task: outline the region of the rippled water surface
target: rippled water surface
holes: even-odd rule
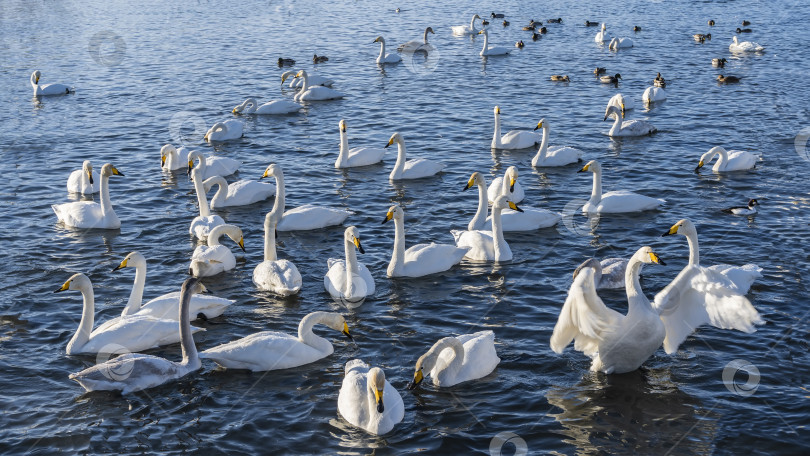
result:
[[[317,2],[306,0],[228,3],[3,1],[0,5],[0,113],[3,186],[0,225],[4,255],[0,285],[0,453],[38,453],[371,454],[490,454],[504,438],[503,455],[525,447],[532,454],[796,454],[810,447],[807,299],[808,161],[796,149],[808,136],[807,2],[601,2],[410,2],[401,5],[362,1]],[[223,316],[204,323],[196,342],[200,350],[262,330],[295,331],[302,316],[321,309],[343,312],[356,339],[356,347],[326,327],[317,331],[336,345],[333,355],[301,368],[263,373],[217,369],[212,362],[183,380],[135,394],[86,393],[67,376],[97,362],[94,356],[65,356],[65,347],[78,325],[82,298],[75,292],[52,294],[73,272],[85,272],[95,284],[98,322],[119,315],[132,286],[132,269],[110,272],[133,249],[148,258],[147,298],[179,289],[195,244],[186,233],[198,206],[186,175],[161,173],[158,149],[167,142],[243,161],[238,178],[258,178],[270,162],[283,166],[287,179],[287,207],[311,203],[351,209],[366,251],[360,258],[376,278],[377,294],[351,312],[332,300],[322,287],[328,257],[343,257],[342,228],[280,234],[279,254],[297,264],[305,283],[299,295],[284,300],[255,289],[251,270],[262,260],[263,220],[273,201],[221,212],[222,217],[244,229],[246,251],[233,271],[204,281],[215,294],[238,301]],[[766,322],[754,335],[703,327],[671,357],[660,350],[637,372],[611,376],[589,373],[589,359],[570,348],[561,356],[550,351],[549,338],[576,266],[589,256],[629,256],[642,245],[652,245],[668,265],[646,267],[642,284],[649,297],[665,286],[687,262],[686,239],[659,235],[684,216],[698,225],[703,263],[759,264],[765,270],[748,295]],[[465,263],[447,272],[420,279],[388,279],[385,273],[393,241],[393,226],[380,224],[391,203],[406,209],[407,242],[453,242],[449,230],[464,228],[475,211],[476,194],[461,191],[473,170],[491,179],[513,164],[519,168],[528,206],[567,212],[565,222],[554,228],[506,236],[516,257],[503,265]],[[551,127],[551,144],[573,145],[604,164],[604,190],[629,189],[668,200],[660,211],[588,220],[571,209],[590,194],[591,175],[576,174],[577,166],[534,171],[529,164],[534,151],[491,151],[492,109],[497,103],[506,129],[533,127],[543,117]],[[212,147],[202,141],[200,128],[231,117],[230,109],[249,95],[265,101],[280,96],[278,57],[296,58],[302,68],[332,77],[345,100],[308,104],[301,114],[278,118],[244,118],[244,138]],[[405,420],[384,437],[373,437],[348,425],[336,412],[344,364],[355,357],[382,367],[405,401]],[[439,338],[486,329],[494,330],[501,364],[486,378],[442,390],[428,384],[407,392],[416,358]],[[113,163],[127,176],[111,180],[112,201],[123,225],[119,231],[75,231],[58,224],[49,205],[70,200],[64,180],[85,159]],[[410,154],[442,161],[448,166],[442,176],[392,184],[387,177],[396,155],[391,150],[382,165],[344,171],[334,169],[340,118],[346,119],[352,146],[383,146],[393,132],[402,132]],[[651,137],[611,140],[602,119],[606,102],[617,88],[597,82],[591,72],[597,65],[624,76],[618,90],[637,101],[631,116],[652,121],[660,131]],[[512,47],[519,38],[528,44],[507,58],[480,58],[481,39],[451,37],[450,26],[466,24],[473,13],[488,15],[493,10],[506,13],[511,26],[492,21],[490,44]],[[754,171],[724,175],[693,172],[700,155],[714,145],[757,152],[764,157]],[[433,26],[436,55],[379,69],[374,38],[383,34],[390,45],[419,38],[426,26]],[[723,383],[723,368],[739,358],[759,369],[755,392],[735,393]],[[585,20],[606,21],[614,35],[633,37],[636,47],[615,54],[595,44]],[[728,52],[731,35],[744,18],[755,32],[743,36],[767,46],[765,54],[739,57]],[[74,95],[35,100],[27,79],[38,68],[44,81],[75,85]],[[640,108],[641,94],[659,71],[667,78],[669,99],[648,112]],[[529,19],[564,18],[535,43],[519,28]],[[719,209],[744,203],[753,196],[763,204],[755,217],[726,216]],[[724,73],[743,77],[741,85],[718,86],[711,58],[728,57]],[[624,292],[603,292],[606,303],[625,312]],[[168,346],[153,353],[179,360],[179,346]],[[698,45],[690,34],[711,31],[714,39]],[[569,84],[551,83],[550,74],[569,74]],[[312,53],[330,57],[314,69]],[[742,371],[733,379],[738,386],[748,381]]]

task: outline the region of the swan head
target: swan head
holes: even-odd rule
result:
[[[711,162],[715,155],[724,153],[726,152],[724,148],[720,146],[715,146],[708,151],[702,155],[697,166],[694,171],[695,173],[699,173],[700,169],[707,163]]]
[[[518,212],[523,212],[523,210],[518,207],[514,202],[509,199],[509,196],[505,195],[500,195],[494,200],[492,207],[494,209],[510,209],[514,210]]]
[[[374,367],[367,372],[369,389],[374,393],[377,406],[377,411],[380,413],[384,413],[383,393],[385,386],[385,377],[384,373],[380,368]]]
[[[384,45],[385,41],[384,38],[381,36],[377,36],[373,42],[374,43],[378,43],[376,42],[383,43]]]
[[[488,37],[488,34],[487,29],[483,29],[478,32],[479,35],[482,34]]]
[[[400,206],[395,205],[390,207],[387,213],[385,218],[382,223],[383,224],[393,219],[396,221],[402,221],[404,218],[404,212]]]
[[[697,235],[696,229],[694,225],[690,220],[686,219],[682,219],[675,224],[667,231],[661,235],[663,237],[672,235],[679,234],[686,236],[693,235],[691,234]]]
[[[341,132],[344,133],[346,132],[346,124],[345,120],[341,119],[339,122],[339,127]]]
[[[590,160],[584,167],[578,171],[578,173],[587,172],[589,171],[595,173],[600,173],[602,169],[600,163],[595,160]]]
[[[363,255],[365,252],[361,244],[360,239],[359,232],[355,226],[347,227],[344,233],[344,240],[351,243],[355,245],[358,250]]]
[[[518,171],[516,167],[514,166],[510,166],[506,171],[505,176],[508,177],[510,186],[509,188],[512,193],[514,192],[514,187],[516,183],[518,176]]]
[[[435,33],[432,28],[433,27],[427,27],[425,31],[426,33],[435,34]]]
[[[268,165],[260,180],[269,177],[277,177],[279,178],[284,177],[280,166],[274,163],[269,165]]]
[[[196,159],[200,160],[200,167],[204,166],[205,162],[201,153],[197,151],[191,151],[188,155],[187,173],[190,175],[193,169],[195,168],[194,161]],[[172,150],[174,149],[172,146]]]
[[[94,184],[92,173],[93,170],[91,162],[89,160],[85,160],[83,163],[83,172],[87,175],[90,185]]]
[[[243,252],[246,252],[244,245],[243,234],[241,228],[234,225],[223,225],[225,226],[229,226],[229,229],[225,232],[228,236],[230,238],[239,245]]]
[[[482,173],[478,172],[474,172],[469,179],[464,189],[464,191],[468,190],[474,186],[486,186],[485,178]]]
[[[399,132],[395,132],[390,138],[387,144],[384,148],[386,148],[394,144],[394,143],[401,144],[404,142],[402,136]]]
[[[548,126],[544,118],[540,120],[534,130],[543,129],[548,129]]]
[[[495,116],[499,116],[500,114],[500,110],[499,106],[495,106],[494,108],[494,112]]]
[[[111,271],[114,272],[127,267],[135,267],[146,266],[146,261],[145,257],[141,254],[136,251],[130,253],[122,260],[120,264]]]
[[[80,291],[86,289],[92,289],[92,284],[87,276],[81,273],[77,273],[72,276],[58,289],[53,292],[56,293],[68,290],[76,290]]]
[[[293,71],[285,71],[281,76],[281,84],[283,85],[286,80],[290,77],[295,77],[295,74],[297,74]]]
[[[657,264],[665,266],[666,264],[653,250],[650,246],[644,246],[639,249],[634,255],[634,259],[635,258],[645,264]]]
[[[304,317],[305,319],[311,315],[315,314],[318,322],[325,325],[334,330],[339,331],[350,340],[353,341],[353,337],[351,335],[347,324],[344,317],[340,313],[324,312],[314,312]],[[302,318],[302,325],[304,320]]]
[[[35,70],[32,74],[31,76],[31,80],[34,85],[38,84],[38,82],[41,76],[41,72],[39,70]]]
[[[426,353],[418,359],[415,367],[415,371],[413,381],[408,383],[407,387],[410,391],[414,389],[421,384],[424,379],[424,375],[423,371],[425,367],[424,364],[426,357]],[[433,367],[427,367],[429,371]]]
[[[107,164],[104,164],[101,170],[101,176],[104,177],[108,177],[114,175],[120,176],[124,177],[124,174],[118,170],[115,166],[110,163],[105,163]]]
[[[254,109],[257,104],[256,100],[252,98],[248,98],[242,103],[233,108],[232,113],[235,114],[242,113],[248,106],[252,106],[254,107]]]
[[[589,260],[584,261],[581,265],[577,267],[573,273],[574,280],[584,268],[592,268],[594,271],[594,281],[597,285],[600,282],[602,274],[602,268],[601,264],[598,259],[592,258],[587,259]]]
[[[306,77],[307,74],[305,70],[300,70],[295,74],[294,78],[305,77]]]
[[[161,166],[165,166],[165,163],[168,157],[172,154],[177,152],[176,148],[172,145],[171,144],[167,144],[162,147],[160,151],[161,159]]]
[[[207,132],[204,136],[203,140],[208,141],[209,139],[211,134],[216,132],[220,129],[228,131],[227,130],[227,126],[222,122],[216,122]]]
[[[606,110],[605,115],[603,121],[605,121],[612,115],[624,117],[624,114],[623,109],[618,108],[618,107],[611,105],[606,108]],[[625,106],[622,102],[622,108]]]

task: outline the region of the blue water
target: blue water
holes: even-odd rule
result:
[[[504,439],[503,455],[524,447],[530,454],[794,454],[808,450],[808,410],[807,236],[810,223],[806,159],[794,144],[810,135],[809,91],[806,86],[808,3],[799,1],[649,2],[556,4],[528,2],[412,2],[402,5],[360,1],[313,2],[304,0],[175,6],[169,2],[3,2],[0,6],[0,124],[4,186],[0,216],[4,256],[0,284],[0,451],[4,453],[405,454],[489,454]],[[186,231],[198,208],[186,175],[161,173],[158,149],[167,142],[243,161],[238,178],[258,178],[269,163],[279,163],[287,174],[287,207],[312,203],[350,209],[367,254],[359,255],[376,279],[377,293],[353,312],[341,307],[322,289],[327,258],[343,256],[342,228],[280,234],[279,255],[295,262],[305,279],[301,294],[284,300],[255,289],[251,271],[262,259],[263,219],[273,200],[220,213],[244,230],[246,250],[234,270],[204,282],[215,294],[238,301],[221,317],[206,323],[194,340],[202,350],[264,329],[294,333],[302,316],[317,310],[343,312],[358,344],[354,345],[324,327],[317,331],[336,345],[332,356],[301,368],[263,373],[217,369],[212,362],[180,381],[134,394],[86,393],[67,376],[95,363],[95,356],[65,356],[65,346],[77,327],[82,305],[78,292],[52,294],[72,273],[85,272],[95,284],[98,322],[119,315],[132,285],[132,270],[109,272],[133,249],[149,260],[146,297],[180,289],[195,244]],[[757,264],[765,270],[748,295],[766,322],[754,335],[703,327],[671,357],[660,350],[638,371],[613,377],[588,372],[589,359],[570,348],[561,356],[547,346],[574,269],[588,256],[629,256],[642,245],[652,245],[668,265],[645,268],[642,284],[649,297],[665,286],[688,261],[684,238],[659,238],[673,223],[686,216],[698,225],[703,263]],[[420,279],[388,279],[385,274],[393,240],[393,226],[380,224],[390,204],[399,203],[406,211],[407,242],[453,242],[449,229],[464,229],[475,210],[476,194],[461,191],[473,170],[492,178],[518,165],[528,205],[567,213],[566,222],[550,229],[506,236],[516,258],[503,265],[465,263],[447,272]],[[604,165],[604,190],[629,189],[668,200],[660,211],[588,220],[571,209],[590,194],[591,175],[576,174],[577,166],[535,171],[529,165],[534,151],[491,151],[492,107],[499,104],[505,129],[531,128],[543,117],[551,125],[551,145],[574,145]],[[299,116],[245,119],[245,138],[213,147],[203,142],[200,128],[231,117],[230,110],[249,95],[264,101],[293,93],[280,90],[277,57],[295,58],[302,68],[332,77],[345,100],[309,104]],[[493,329],[501,364],[486,378],[443,390],[426,383],[413,393],[405,389],[417,358],[439,338]],[[381,438],[350,427],[336,412],[344,363],[355,357],[381,367],[405,400],[405,420]],[[127,176],[111,180],[112,200],[123,227],[115,231],[74,231],[56,223],[50,204],[68,201],[65,178],[85,160],[113,163]],[[335,170],[339,119],[347,119],[351,146],[383,146],[394,131],[402,132],[411,155],[439,160],[448,165],[442,176],[415,182],[392,183],[386,178],[396,158],[392,150],[381,165],[345,171]],[[602,113],[615,87],[597,82],[591,72],[597,65],[622,74],[618,90],[637,101],[631,117],[649,119],[660,131],[651,137],[611,140]],[[701,154],[716,145],[756,152],[764,157],[753,171],[722,176],[692,172]],[[452,37],[449,28],[494,11],[506,13],[510,27],[492,22],[490,44],[511,47],[519,38],[528,44],[505,58],[480,58],[481,39]],[[419,38],[432,25],[436,56],[379,69],[375,36],[384,35],[393,53],[395,44]],[[722,382],[725,367],[740,358],[760,370],[753,395],[736,394]],[[592,42],[597,29],[584,27],[585,20],[605,21],[614,35],[633,37],[635,48],[614,53]],[[768,47],[763,55],[736,57],[728,52],[731,35],[744,18],[755,33],[741,35]],[[75,95],[35,100],[27,78],[38,68],[43,81],[74,84]],[[640,109],[641,94],[659,71],[667,78],[669,99],[648,112]],[[535,43],[520,27],[529,19],[564,18]],[[726,216],[719,209],[743,204],[753,196],[763,204],[755,217]],[[601,293],[608,304],[624,312],[624,293],[620,290]],[[743,77],[741,84],[721,86],[714,80],[721,73]],[[152,352],[179,360],[179,345]],[[730,60],[723,71],[711,67],[710,60],[721,56]],[[695,44],[690,34],[712,32],[713,40]],[[551,83],[550,74],[569,74],[570,84]],[[313,53],[330,58],[313,69]],[[748,381],[741,371],[734,384]]]

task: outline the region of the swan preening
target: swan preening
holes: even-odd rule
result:
[[[224,121],[215,123],[207,132],[204,136],[204,140],[210,142],[220,142],[238,139],[243,136],[243,123],[234,119],[229,119]]]
[[[471,20],[469,26],[465,25],[459,26],[453,26],[451,27],[453,34],[457,36],[475,35],[479,32],[475,27],[475,19],[481,19],[479,14],[473,15]]]
[[[203,182],[204,190],[207,193],[213,186],[217,186],[217,190],[210,203],[211,208],[218,209],[229,207],[249,205],[269,198],[275,194],[275,186],[272,184],[243,179],[230,184],[222,176],[214,176],[207,179]]]
[[[85,160],[82,165],[82,169],[72,171],[67,181],[67,191],[71,193],[89,194],[93,194],[100,191],[100,181],[98,173],[94,172],[90,160]]]
[[[613,137],[642,136],[654,133],[658,130],[649,122],[641,120],[635,120],[623,121],[623,112],[615,106],[609,105],[606,110],[604,120],[607,120],[610,116],[614,116],[614,122],[608,134]]]
[[[520,130],[512,130],[502,136],[501,134],[500,111],[499,106],[494,106],[494,116],[495,120],[493,138],[491,144],[491,148],[500,149],[521,149],[535,147],[542,139],[540,135],[532,131]]]
[[[275,100],[259,105],[255,98],[248,98],[242,103],[233,108],[232,113],[235,114],[273,115],[281,115],[295,113],[304,107],[299,104],[285,99],[279,100]]]
[[[72,87],[62,84],[55,83],[47,84],[39,84],[41,73],[38,69],[32,73],[30,80],[33,90],[34,96],[43,96],[62,95],[74,92]]]
[[[508,55],[511,51],[510,49],[503,47],[496,47],[498,46],[489,47],[488,40],[488,33],[485,28],[477,33],[482,34],[485,36],[483,47],[480,53],[481,56],[497,56]]]
[[[408,384],[408,389],[413,389],[420,385],[424,378],[430,375],[435,386],[440,387],[447,387],[484,377],[492,373],[500,361],[494,346],[494,332],[490,330],[440,339],[425,353],[416,362],[413,382]]]
[[[732,39],[733,43],[729,45],[729,50],[732,52],[759,52],[764,51],[764,47],[758,43],[749,41],[739,42],[737,36],[733,36]]]
[[[454,245],[446,244],[416,244],[405,250],[404,211],[398,206],[391,206],[388,211],[382,224],[394,219],[395,229],[395,238],[392,256],[387,271],[388,277],[419,277],[447,270],[461,261],[469,248],[460,248]]]
[[[376,63],[381,64],[387,64],[398,63],[402,60],[400,56],[396,54],[386,54],[385,51],[386,50],[384,37],[378,36],[374,41],[375,43],[378,42],[380,43],[380,53],[376,60]]]
[[[338,396],[338,409],[342,417],[351,424],[364,430],[372,435],[382,435],[391,431],[395,425],[404,419],[404,404],[400,395],[386,379],[383,371],[377,367],[372,367],[361,360],[355,359],[347,362],[345,368],[345,376]]]
[[[322,324],[342,333],[351,340],[352,338],[343,316],[337,313],[321,312],[313,312],[303,317],[299,324],[297,337],[275,331],[263,331],[202,351],[199,357],[211,359],[221,366],[233,369],[245,369],[253,371],[266,371],[293,368],[314,362],[333,353],[334,349],[329,341],[313,333],[313,325]]]
[[[211,215],[204,184],[201,176],[205,170],[206,166],[201,154],[195,151],[189,154],[189,164],[191,176],[198,201],[199,215],[192,219],[189,229],[189,233],[198,239],[207,241],[209,235],[212,229],[225,224],[224,220],[218,215]],[[195,158],[199,159],[197,166],[192,168],[192,162]]]
[[[193,339],[188,313],[189,305],[192,294],[201,289],[201,285],[196,278],[188,278],[181,287],[178,309],[178,323],[175,323],[175,331],[179,323],[179,337],[181,343],[182,357],[181,362],[174,362],[155,356],[149,355],[128,353],[89,368],[77,373],[71,374],[69,378],[77,382],[88,391],[103,390],[120,390],[124,394],[161,385],[184,376],[199,369],[201,365]]]
[[[83,229],[118,229],[122,225],[112,206],[109,191],[109,179],[111,175],[124,176],[116,167],[109,163],[102,166],[100,181],[100,202],[78,201],[51,206],[60,222],[64,223],[67,227]]]
[[[398,148],[398,153],[395,165],[389,176],[389,180],[396,180],[417,179],[432,176],[442,171],[446,166],[442,163],[422,158],[406,160],[406,149],[403,137],[400,133],[396,132],[391,137],[385,147],[386,148],[396,143]]]
[[[300,89],[304,84],[304,78],[294,78],[297,72],[293,71],[287,71],[281,74],[281,80],[282,86],[288,78],[292,78],[289,84],[290,88]],[[317,74],[308,74],[308,78],[307,81],[310,86],[321,86],[330,87],[334,84],[333,80]]]
[[[300,91],[295,95],[293,99],[295,102],[308,101],[322,101],[342,98],[346,95],[338,91],[324,86],[313,85],[309,83],[309,74],[304,70],[300,70],[295,76],[296,79],[300,77],[303,81]]]
[[[427,52],[432,51],[433,47],[428,41],[428,34],[434,34],[432,27],[427,27],[424,32],[423,39],[422,41],[416,40],[410,41],[405,43],[398,46],[397,50],[401,52],[409,53],[422,52]]]
[[[451,231],[458,247],[469,249],[464,256],[469,259],[479,261],[494,261],[499,262],[511,260],[513,256],[512,251],[503,236],[503,228],[501,220],[501,214],[503,210],[508,208],[516,211],[523,212],[505,195],[500,195],[495,200],[492,207],[491,232],[479,230],[472,231],[468,230],[464,231],[455,230]]]
[[[282,296],[288,296],[298,293],[302,286],[302,277],[295,264],[288,260],[277,258],[275,231],[277,223],[284,209],[279,198],[277,198],[271,212],[266,213],[264,224],[264,260],[254,268],[252,279],[254,283],[259,289],[272,292]],[[273,176],[273,169],[268,173]]]
[[[712,167],[712,171],[717,172],[724,172],[748,170],[754,168],[759,157],[747,151],[735,150],[726,151],[722,146],[715,146],[701,156],[699,163],[695,170],[696,174],[706,164],[711,162],[715,156],[719,157]]]
[[[328,270],[324,278],[324,287],[331,296],[350,307],[356,307],[363,303],[364,298],[375,293],[375,282],[368,268],[362,263],[358,262],[355,249],[361,253],[365,253],[360,242],[359,232],[355,226],[349,226],[344,233],[344,245],[345,259],[329,258],[327,262]]]
[[[541,119],[535,129],[542,129],[543,133],[540,147],[533,158],[531,163],[533,167],[557,167],[564,166],[582,161],[582,151],[573,147],[565,146],[548,146],[549,130],[549,124],[545,119]]]
[[[189,274],[195,277],[203,277],[212,276],[229,270],[234,268],[236,264],[236,258],[228,247],[220,244],[219,239],[225,234],[234,241],[244,252],[245,250],[243,237],[241,229],[235,225],[224,224],[213,228],[208,235],[207,241],[209,245],[201,245],[196,247],[192,255],[189,270]]]
[[[339,123],[340,139],[339,155],[335,163],[335,168],[345,168],[365,166],[380,162],[384,156],[386,152],[384,148],[379,148],[361,147],[350,149],[348,143],[345,120],[341,119]]]
[[[665,203],[665,200],[653,198],[622,190],[617,191],[613,191],[603,194],[601,181],[602,171],[601,165],[593,159],[577,172],[591,172],[594,174],[593,181],[593,185],[591,197],[582,209],[584,213],[620,213],[644,211],[657,209],[660,204]]]

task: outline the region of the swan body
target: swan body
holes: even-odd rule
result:
[[[419,277],[444,271],[449,269],[460,262],[469,248],[460,248],[454,245],[444,244],[417,244],[405,250],[404,211],[398,206],[391,206],[382,224],[394,219],[395,229],[395,237],[393,253],[387,271],[388,277]]]
[[[747,151],[734,150],[726,151],[722,146],[715,146],[702,155],[698,165],[695,170],[696,173],[707,163],[711,163],[715,156],[719,157],[712,167],[712,171],[717,172],[727,172],[748,170],[754,168],[759,157]]]
[[[111,204],[109,190],[109,178],[113,175],[124,176],[112,164],[108,163],[102,166],[100,182],[100,202],[79,201],[55,205],[51,206],[60,222],[69,227],[81,229],[120,229],[121,223]]]
[[[77,382],[88,391],[103,390],[120,390],[124,394],[161,385],[173,380],[181,378],[199,369],[201,365],[193,339],[188,313],[190,297],[200,285],[197,279],[189,278],[182,284],[178,308],[179,320],[179,330],[182,353],[182,359],[179,363],[155,356],[139,354],[126,354],[89,368],[77,373],[71,374],[69,378]]]
[[[495,349],[494,340],[494,332],[490,330],[475,333],[440,339],[425,353],[418,359],[415,368],[414,380],[408,385],[408,389],[414,389],[421,383],[426,376],[430,375],[436,387],[449,387],[461,383],[485,377],[494,371],[500,361]]]
[[[385,378],[383,371],[379,368],[370,366],[361,360],[355,359],[346,363],[344,379],[338,396],[338,410],[343,418],[353,425],[360,428],[373,435],[382,435],[391,431],[404,417],[404,404],[400,395],[396,390]]]
[[[573,276],[575,278],[583,268],[589,267],[594,269],[594,280],[597,289],[617,289],[625,287],[625,273],[629,260],[624,258],[607,258],[600,261],[594,258],[590,258],[584,262],[574,271]]]
[[[186,154],[184,165],[189,171],[195,167],[194,160],[198,161],[196,165],[198,169],[200,178],[204,180],[214,176],[228,176],[235,173],[242,164],[237,160],[225,157],[204,157],[199,151],[191,151]],[[167,154],[172,155],[176,153],[181,157],[185,148],[176,149],[172,148],[167,150]]]
[[[199,215],[192,219],[189,229],[189,233],[199,240],[207,241],[209,234],[215,227],[225,225],[224,220],[218,215],[211,215],[204,184],[201,176],[207,167],[199,152],[194,151],[189,154],[189,166],[195,158],[198,159],[197,165],[191,169],[191,175],[198,201]]]
[[[158,319],[150,316],[142,315],[121,316],[104,323],[93,331],[95,306],[94,295],[91,282],[84,274],[78,273],[69,278],[56,292],[60,292],[68,290],[81,291],[84,303],[81,320],[78,329],[67,345],[66,351],[68,355],[87,353],[108,353],[119,352],[123,349],[128,352],[137,352],[181,341],[181,336],[178,330],[177,321]],[[202,328],[193,328],[198,332]]]
[[[597,43],[601,43],[608,42],[612,39],[612,35],[606,30],[606,24],[602,23],[600,32],[598,32],[595,36],[594,41]]]
[[[363,264],[357,261],[355,247],[361,254],[365,253],[361,245],[358,231],[354,225],[346,228],[344,235],[345,260],[331,258],[327,260],[328,271],[324,278],[324,287],[334,299],[339,300],[351,308],[360,305],[365,297],[373,295],[375,291],[375,282],[367,267]]]
[[[625,97],[620,93],[616,93],[609,101],[607,106],[614,106],[624,111],[630,110],[634,109],[634,102],[632,98]]]
[[[509,261],[513,258],[512,251],[503,236],[503,229],[501,221],[501,212],[507,208],[517,211],[522,211],[505,195],[499,195],[492,206],[492,215],[490,231],[477,230],[473,231],[461,231],[455,230],[451,231],[457,246],[461,248],[469,248],[464,257],[476,261],[494,261],[498,262]]]
[[[100,191],[100,182],[98,173],[94,172],[90,161],[86,159],[83,163],[82,169],[72,171],[67,180],[67,191],[71,193],[89,194],[93,194]]]
[[[541,136],[535,132],[518,130],[512,130],[502,136],[501,133],[500,114],[500,110],[499,106],[495,106],[494,110],[495,122],[491,148],[496,149],[522,149],[534,147],[541,141]]]
[[[412,53],[421,51],[422,52],[428,52],[433,50],[433,46],[428,42],[428,33],[433,34],[434,32],[431,27],[427,27],[424,32],[423,41],[415,40],[407,42],[398,46],[397,50],[401,52]]]
[[[232,269],[236,266],[236,261],[235,257],[229,248],[220,244],[219,240],[222,235],[226,235],[236,242],[243,251],[245,251],[243,237],[241,229],[233,225],[224,224],[216,227],[212,229],[208,236],[208,245],[197,246],[192,255],[189,270],[189,274],[195,277],[203,277],[212,276]]]
[[[666,92],[663,88],[655,87],[649,87],[643,92],[642,99],[645,105],[648,105],[654,102],[666,100],[667,98]]]
[[[613,106],[608,106],[606,112],[604,120],[611,116],[614,116],[614,122],[608,134],[613,137],[619,137],[642,136],[651,134],[656,132],[657,130],[651,123],[641,120],[635,120],[623,121],[622,118],[623,118],[621,110]]]
[[[308,75],[308,84],[312,86],[321,86],[330,87],[334,84],[333,80],[317,74]],[[282,74],[282,86],[288,78],[292,78],[288,86],[291,88],[300,89],[304,84],[303,78],[295,78],[296,72],[294,71],[287,71]]]
[[[543,133],[540,148],[533,158],[531,163],[533,167],[559,167],[582,161],[582,151],[573,147],[565,146],[548,146],[549,130],[548,122],[542,118],[535,129],[542,129]]]
[[[475,27],[475,20],[481,17],[477,14],[473,15],[469,25],[453,26],[451,27],[453,35],[458,36],[477,35],[478,31]]]
[[[481,30],[477,33],[485,35],[484,42],[482,50],[479,54],[482,56],[499,56],[508,55],[511,51],[510,49],[503,47],[489,47],[488,42],[488,33],[486,29]]]
[[[285,99],[275,100],[259,105],[255,98],[248,98],[242,103],[234,108],[232,112],[234,114],[272,115],[283,115],[297,112],[304,107],[299,104]]]
[[[515,203],[521,202],[525,197],[525,192],[522,187],[517,181],[518,173],[516,166],[510,166],[505,172],[503,177],[496,177],[487,189],[487,195],[489,202],[493,202],[499,196],[503,194],[509,196],[510,200]]]
[[[243,123],[235,119],[229,119],[224,121],[215,123],[204,136],[204,140],[211,142],[220,142],[238,139],[243,136]]]
[[[229,207],[249,205],[269,198],[275,194],[275,186],[272,184],[243,179],[230,184],[222,176],[214,176],[207,179],[203,182],[206,193],[214,186],[219,186],[210,203],[211,208],[218,209]]]
[[[275,236],[277,223],[284,209],[284,203],[283,198],[277,198],[271,211],[266,214],[264,224],[264,260],[254,268],[252,279],[254,283],[259,289],[272,292],[282,296],[288,296],[298,293],[302,286],[302,277],[295,264],[288,260],[278,258],[275,244],[276,240]],[[275,176],[276,166],[272,165],[268,169],[269,176]]]
[[[182,146],[178,149],[171,144],[167,144],[162,147],[160,152],[161,158],[161,168],[166,171],[174,171],[180,169],[188,169],[189,158],[188,157],[190,151],[184,146]]]
[[[365,166],[378,163],[382,160],[386,152],[384,148],[374,148],[364,147],[349,149],[348,140],[346,132],[346,123],[342,118],[339,123],[340,139],[340,145],[339,154],[335,164],[335,168],[347,168]]]
[[[554,225],[561,220],[561,215],[544,209],[530,208],[524,208],[518,211],[505,207],[501,215],[503,231],[530,231],[549,227]],[[493,190],[497,190],[496,182],[503,182],[500,195],[507,195],[512,202],[519,198],[523,200],[523,190],[518,191],[519,188],[517,182],[518,173],[515,166],[508,168],[503,179],[496,178],[492,185],[488,188],[488,197],[494,200],[497,198]],[[487,217],[480,229],[489,230],[492,228],[492,216]],[[479,201],[479,207],[486,207],[486,202]],[[514,193],[509,192],[514,188]],[[483,213],[486,214],[485,208]]]
[[[633,48],[634,44],[633,40],[629,38],[623,38],[613,37],[609,43],[609,49],[613,50],[629,48]]]
[[[373,42],[379,42],[381,46],[379,55],[376,60],[376,64],[389,64],[398,63],[402,60],[400,56],[396,54],[385,54],[385,41],[382,36],[378,36]]]
[[[582,209],[584,213],[621,213],[645,211],[657,209],[666,200],[653,198],[627,191],[614,191],[602,194],[602,187],[601,183],[602,169],[600,164],[593,159],[577,172],[585,172],[589,171],[594,173],[592,194],[588,202],[584,205]]]
[[[32,73],[30,80],[33,90],[34,96],[45,96],[62,95],[70,93],[75,91],[71,87],[63,84],[54,83],[48,84],[39,84],[41,73],[38,69]]]
[[[446,166],[442,163],[422,158],[416,159],[406,160],[406,149],[404,140],[400,133],[396,132],[391,137],[385,148],[390,146],[396,142],[398,150],[397,160],[392,171],[389,175],[389,180],[400,180],[417,179],[432,176],[442,171]]]
[[[556,224],[561,219],[561,215],[544,209],[527,208],[523,208],[520,212],[510,209],[504,209],[501,215],[502,226],[504,232],[517,231],[529,231],[552,226]],[[487,231],[492,230],[492,217],[487,217],[487,194],[486,181],[481,173],[475,172],[471,177],[464,191],[475,185],[479,187],[479,197],[478,208],[475,215],[468,225],[468,231],[480,230]]]
[[[323,86],[310,85],[308,73],[304,70],[300,70],[295,76],[295,78],[300,78],[304,81],[299,92],[293,98],[295,102],[308,101],[322,101],[343,98],[345,95],[339,91]]]
[[[764,47],[758,43],[749,41],[739,42],[737,36],[733,36],[732,39],[733,43],[729,45],[729,50],[732,52],[759,52],[764,51]]]
[[[223,367],[233,369],[245,369],[253,371],[266,371],[292,368],[315,362],[333,353],[334,349],[329,341],[314,334],[312,329],[315,324],[323,324],[342,333],[351,339],[347,325],[342,315],[328,312],[313,312],[303,317],[299,324],[297,337],[276,331],[263,331],[206,350],[200,353],[200,357],[210,359]]]

